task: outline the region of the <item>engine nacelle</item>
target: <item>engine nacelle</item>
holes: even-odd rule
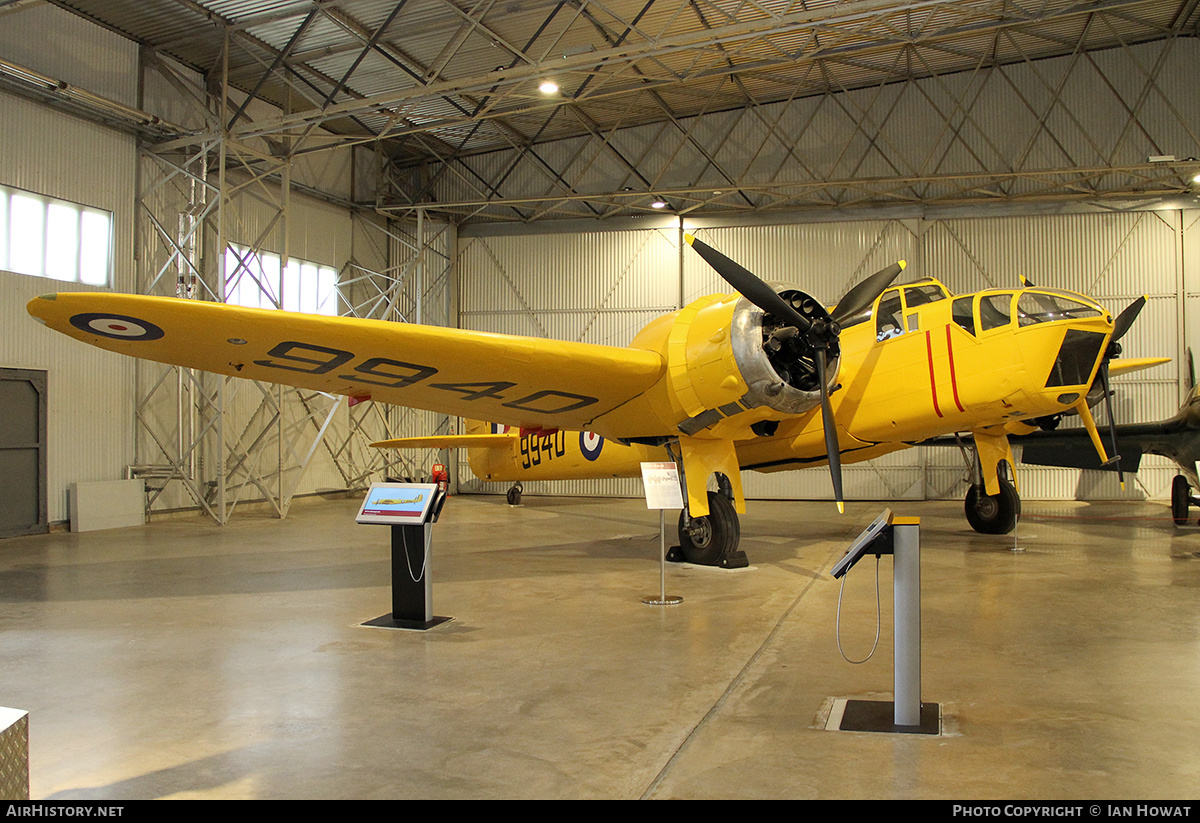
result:
[[[682,309],[675,317],[667,337],[668,384],[674,405],[682,406],[684,420],[674,423],[682,434],[742,439],[773,431],[773,426],[750,428],[757,423],[807,413],[821,403],[815,351],[810,336],[764,312],[744,298],[735,295],[703,298]],[[831,323],[826,309],[810,296],[798,290],[784,289],[779,292],[799,313],[816,324]],[[841,355],[835,338],[828,344],[826,378],[830,389],[835,385]]]

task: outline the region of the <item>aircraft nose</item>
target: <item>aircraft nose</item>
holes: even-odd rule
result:
[[[1069,328],[1064,337],[1046,384],[1046,388],[1087,385],[1100,357],[1105,340],[1109,335],[1102,332]]]

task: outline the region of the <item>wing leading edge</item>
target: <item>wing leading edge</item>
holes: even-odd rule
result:
[[[528,428],[586,428],[597,417],[634,398],[656,383],[666,370],[661,356],[653,351],[354,318],[316,316],[180,299],[117,294],[63,293],[36,297],[26,306],[29,313],[49,327],[84,342],[122,354],[215,373],[339,394]],[[643,424],[652,431],[662,424],[649,419]]]

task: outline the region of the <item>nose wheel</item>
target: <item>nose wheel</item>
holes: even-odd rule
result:
[[[511,487],[506,494],[506,499],[509,505],[515,506],[520,504],[523,490],[521,483],[518,482]]]

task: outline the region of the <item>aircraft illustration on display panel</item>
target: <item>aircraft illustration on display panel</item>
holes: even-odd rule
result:
[[[640,461],[674,460],[679,464],[685,503],[679,530],[684,559],[707,564],[730,564],[741,535],[737,514],[746,511],[740,471],[772,472],[827,464],[839,510],[842,506],[841,464],[874,458],[941,435],[970,432],[978,455],[977,481],[966,494],[967,518],[979,532],[1003,533],[1013,529],[1019,510],[1009,432],[1029,429],[1020,422],[1074,411],[1082,418],[1101,461],[1109,460],[1087,405],[1092,382],[1166,360],[1114,361],[1122,337],[1145,301],[1137,301],[1115,318],[1086,295],[1030,286],[955,296],[934,279],[893,287],[905,263],[894,264],[856,284],[831,310],[799,289],[776,290],[712,247],[688,234],[687,242],[736,292],[706,296],[649,323],[626,348],[535,338],[353,318],[304,315],[180,299],[93,293],[48,294],[30,301],[27,311],[52,329],[122,354],[233,376],[418,408],[497,424],[490,433],[473,424],[465,435],[383,441],[379,446],[468,447],[471,467],[482,479],[507,481],[639,475]],[[713,475],[719,490],[707,491]]]

